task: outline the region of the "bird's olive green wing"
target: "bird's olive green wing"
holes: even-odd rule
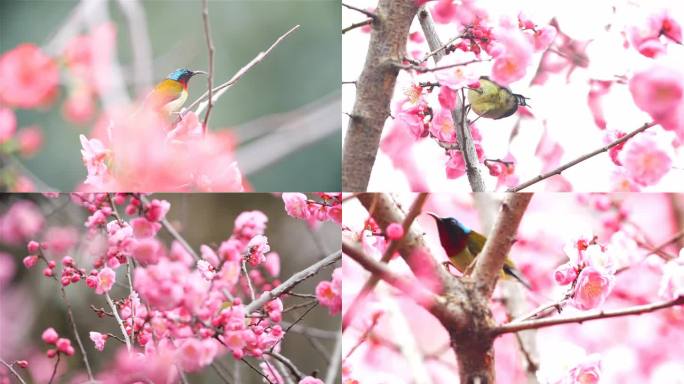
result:
[[[468,235],[468,240],[467,247],[472,254],[476,257],[482,250],[486,241],[486,237],[475,231],[471,231]]]

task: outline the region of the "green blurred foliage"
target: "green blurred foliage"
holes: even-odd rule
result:
[[[211,128],[227,128],[236,126],[262,116],[290,111],[339,92],[341,67],[340,1],[317,0],[227,1],[210,0],[209,5],[210,20],[215,50],[215,82],[225,81],[288,30],[298,23],[302,27],[286,40],[221,98],[212,112]],[[151,42],[155,81],[160,80],[175,68],[208,69],[208,60],[202,17],[202,2],[198,0],[149,0],[143,2]],[[68,191],[85,178],[85,170],[81,161],[78,135],[90,131],[92,124],[78,128],[62,118],[60,111],[67,89],[63,84],[58,101],[46,111],[16,110],[20,127],[36,124],[43,128],[45,139],[44,150],[24,163],[37,177],[53,187]],[[258,191],[340,191],[341,133],[334,134],[290,155],[274,165],[248,176],[249,183]],[[75,0],[1,0],[0,5],[0,52],[6,52],[24,41],[43,46],[66,20],[77,4]],[[131,74],[132,55],[128,25],[116,1],[109,0],[109,14],[117,27],[118,58],[125,72]],[[188,105],[207,88],[203,78],[191,81]],[[129,84],[129,92],[133,95],[133,84]]]

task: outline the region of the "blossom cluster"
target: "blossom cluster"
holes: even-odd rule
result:
[[[98,373],[98,379],[106,383],[142,377],[154,382],[176,381],[180,372],[196,372],[229,354],[234,360],[250,357],[260,360],[264,375],[281,375],[274,367],[271,354],[278,353],[286,331],[282,325],[286,294],[268,300],[260,307],[249,307],[251,302],[266,295],[280,284],[280,256],[271,250],[267,235],[268,218],[261,210],[245,211],[236,216],[232,230],[220,244],[202,244],[196,253],[179,237],[168,246],[158,237],[160,229],[170,224],[166,217],[171,208],[170,202],[132,193],[101,194],[87,193],[72,193],[69,199],[89,212],[84,222],[88,259],[72,257],[80,236],[70,227],[46,227],[43,215],[36,204],[25,200],[16,201],[0,219],[3,243],[19,245],[24,242],[28,255],[23,258],[24,267],[32,269],[42,262],[43,275],[64,288],[84,282],[95,294],[104,296],[111,308],[90,307],[98,316],[116,319],[123,334],[118,335],[94,329],[88,333],[95,349],[116,348],[112,343],[127,344],[117,352],[117,357],[104,372]],[[337,270],[330,281],[322,281],[316,289],[316,299],[334,315],[341,310],[341,276]],[[43,342],[56,347],[48,351],[48,357],[71,356],[76,352],[70,340],[59,336],[52,327],[43,332]],[[320,379],[310,376],[302,376],[300,383],[323,383]],[[326,202],[333,198],[321,193]],[[22,367],[23,360],[14,362]]]
[[[288,215],[307,221],[311,227],[319,222],[330,221],[341,225],[342,217],[342,193],[326,193],[320,192],[315,194],[319,197],[320,201],[308,199],[306,195],[302,193],[283,193],[282,198],[285,204],[285,208]]]
[[[559,285],[571,285],[570,295],[572,304],[579,309],[586,310],[600,307],[612,290],[615,284],[616,263],[604,246],[598,243],[596,237],[591,236],[587,237],[581,237],[564,247],[569,261],[555,269],[554,278]]]

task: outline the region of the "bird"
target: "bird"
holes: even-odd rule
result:
[[[426,213],[435,219],[439,235],[441,245],[448,257],[450,264],[463,273],[470,269],[475,259],[482,250],[487,239],[481,234],[471,229],[453,217],[441,217],[431,212]],[[512,277],[529,289],[531,289],[529,282],[525,279],[521,272],[515,268],[513,261],[507,257],[504,263],[502,271],[503,277]]]
[[[208,75],[203,71],[193,71],[186,68],[179,68],[172,72],[163,80],[157,84],[147,97],[145,101],[145,107],[169,116],[179,112],[188,97],[188,82],[194,75],[201,74]]]
[[[529,106],[526,102],[527,98],[519,94],[515,94],[508,88],[498,84],[485,76],[479,78],[479,88],[470,88],[468,91],[468,99],[470,104],[470,108],[480,117],[494,119],[501,119],[513,115],[517,110],[519,106]]]

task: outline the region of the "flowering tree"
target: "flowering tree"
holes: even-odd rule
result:
[[[139,0],[121,1],[80,2],[44,44],[24,42],[14,46],[1,46],[0,58],[0,188],[12,191],[54,191],[23,163],[42,149],[44,128],[24,123],[25,116],[36,117],[59,109],[65,124],[55,114],[50,116],[57,124],[50,124],[49,138],[55,136],[54,125],[68,128],[58,140],[52,139],[47,153],[66,146],[68,153],[62,153],[59,167],[70,167],[72,155],[82,160],[80,184],[56,187],[68,191],[75,190],[97,192],[128,191],[160,192],[211,191],[240,191],[253,188],[245,176],[275,163],[302,147],[339,131],[338,111],[331,111],[320,103],[307,105],[308,109],[292,108],[286,119],[276,118],[233,129],[220,129],[217,117],[219,99],[243,79],[300,27],[293,24],[281,30],[280,22],[263,31],[264,46],[249,48],[249,59],[225,63],[226,45],[215,44],[214,40],[235,37],[226,35],[225,28],[212,31],[211,19],[225,11],[223,7],[241,7],[237,5],[215,3],[214,14],[207,0],[192,2],[193,16],[178,10],[187,4],[142,4]],[[202,37],[196,53],[185,47],[166,52],[163,61],[153,56],[158,30],[148,29],[146,7],[153,13],[164,7],[171,13],[160,19],[184,16],[172,24],[194,25],[193,30],[177,36],[180,45],[187,45],[188,35]],[[199,57],[205,64],[204,71],[191,68],[197,76],[178,82],[161,84],[171,69],[188,66]],[[303,117],[308,113],[318,113],[316,120],[321,133],[311,134],[310,129],[300,129],[293,134],[291,124],[300,126],[312,124]],[[251,150],[251,142],[270,149],[269,156],[256,157]],[[261,106],[261,115],[268,115],[269,111],[286,112],[272,106]],[[273,138],[290,132],[291,140],[273,142]],[[121,25],[114,21],[116,11],[124,16]],[[248,5],[242,11],[258,12],[258,6]],[[19,3],[2,9],[12,10],[23,6]],[[130,42],[120,42],[122,35],[130,37]],[[315,10],[315,14],[325,14],[322,8]],[[81,146],[80,155],[71,148]],[[130,43],[130,52],[121,48]],[[68,175],[77,172],[68,168]]]
[[[345,202],[343,225],[343,381],[349,383],[400,383],[491,382],[566,383],[629,382],[678,383],[684,375],[681,325],[684,320],[684,243],[682,195],[626,195],[490,194],[456,195],[403,194],[394,198],[384,194],[361,194]],[[439,263],[446,258],[433,218],[425,213],[431,211],[440,216],[450,216],[488,236],[484,248],[464,274]],[[530,283],[529,290],[517,281],[498,278],[507,254]]]
[[[198,195],[189,199],[191,209],[228,209],[232,217],[197,216],[203,224],[179,221],[180,216],[172,214],[175,206],[191,196],[170,196],[171,201],[138,194],[77,194],[44,197],[35,195],[5,197],[6,208],[0,217],[0,238],[4,251],[0,252],[0,323],[3,331],[0,340],[0,382],[85,382],[113,383],[137,381],[158,383],[189,382],[203,376],[212,382],[333,383],[339,372],[339,339],[334,317],[341,311],[341,278],[339,270],[330,268],[340,260],[339,233],[341,195],[316,193],[311,199],[301,194],[284,194],[280,203],[272,195]],[[206,240],[197,248],[176,227],[180,226]],[[241,208],[245,206],[264,206],[268,213]],[[312,344],[298,344],[298,337]]]
[[[568,3],[471,0],[391,0],[369,1],[344,1],[343,78],[347,83],[343,100],[347,123],[344,148],[343,189],[348,191],[401,189],[414,191],[467,190],[477,191],[541,189],[555,191],[596,191],[681,190],[680,169],[677,161],[684,132],[684,74],[678,64],[684,55],[681,27],[684,10],[678,2],[625,1]],[[479,80],[483,75],[525,98],[513,116],[495,120],[472,114],[467,92],[483,92]],[[366,57],[358,55],[367,48]]]

